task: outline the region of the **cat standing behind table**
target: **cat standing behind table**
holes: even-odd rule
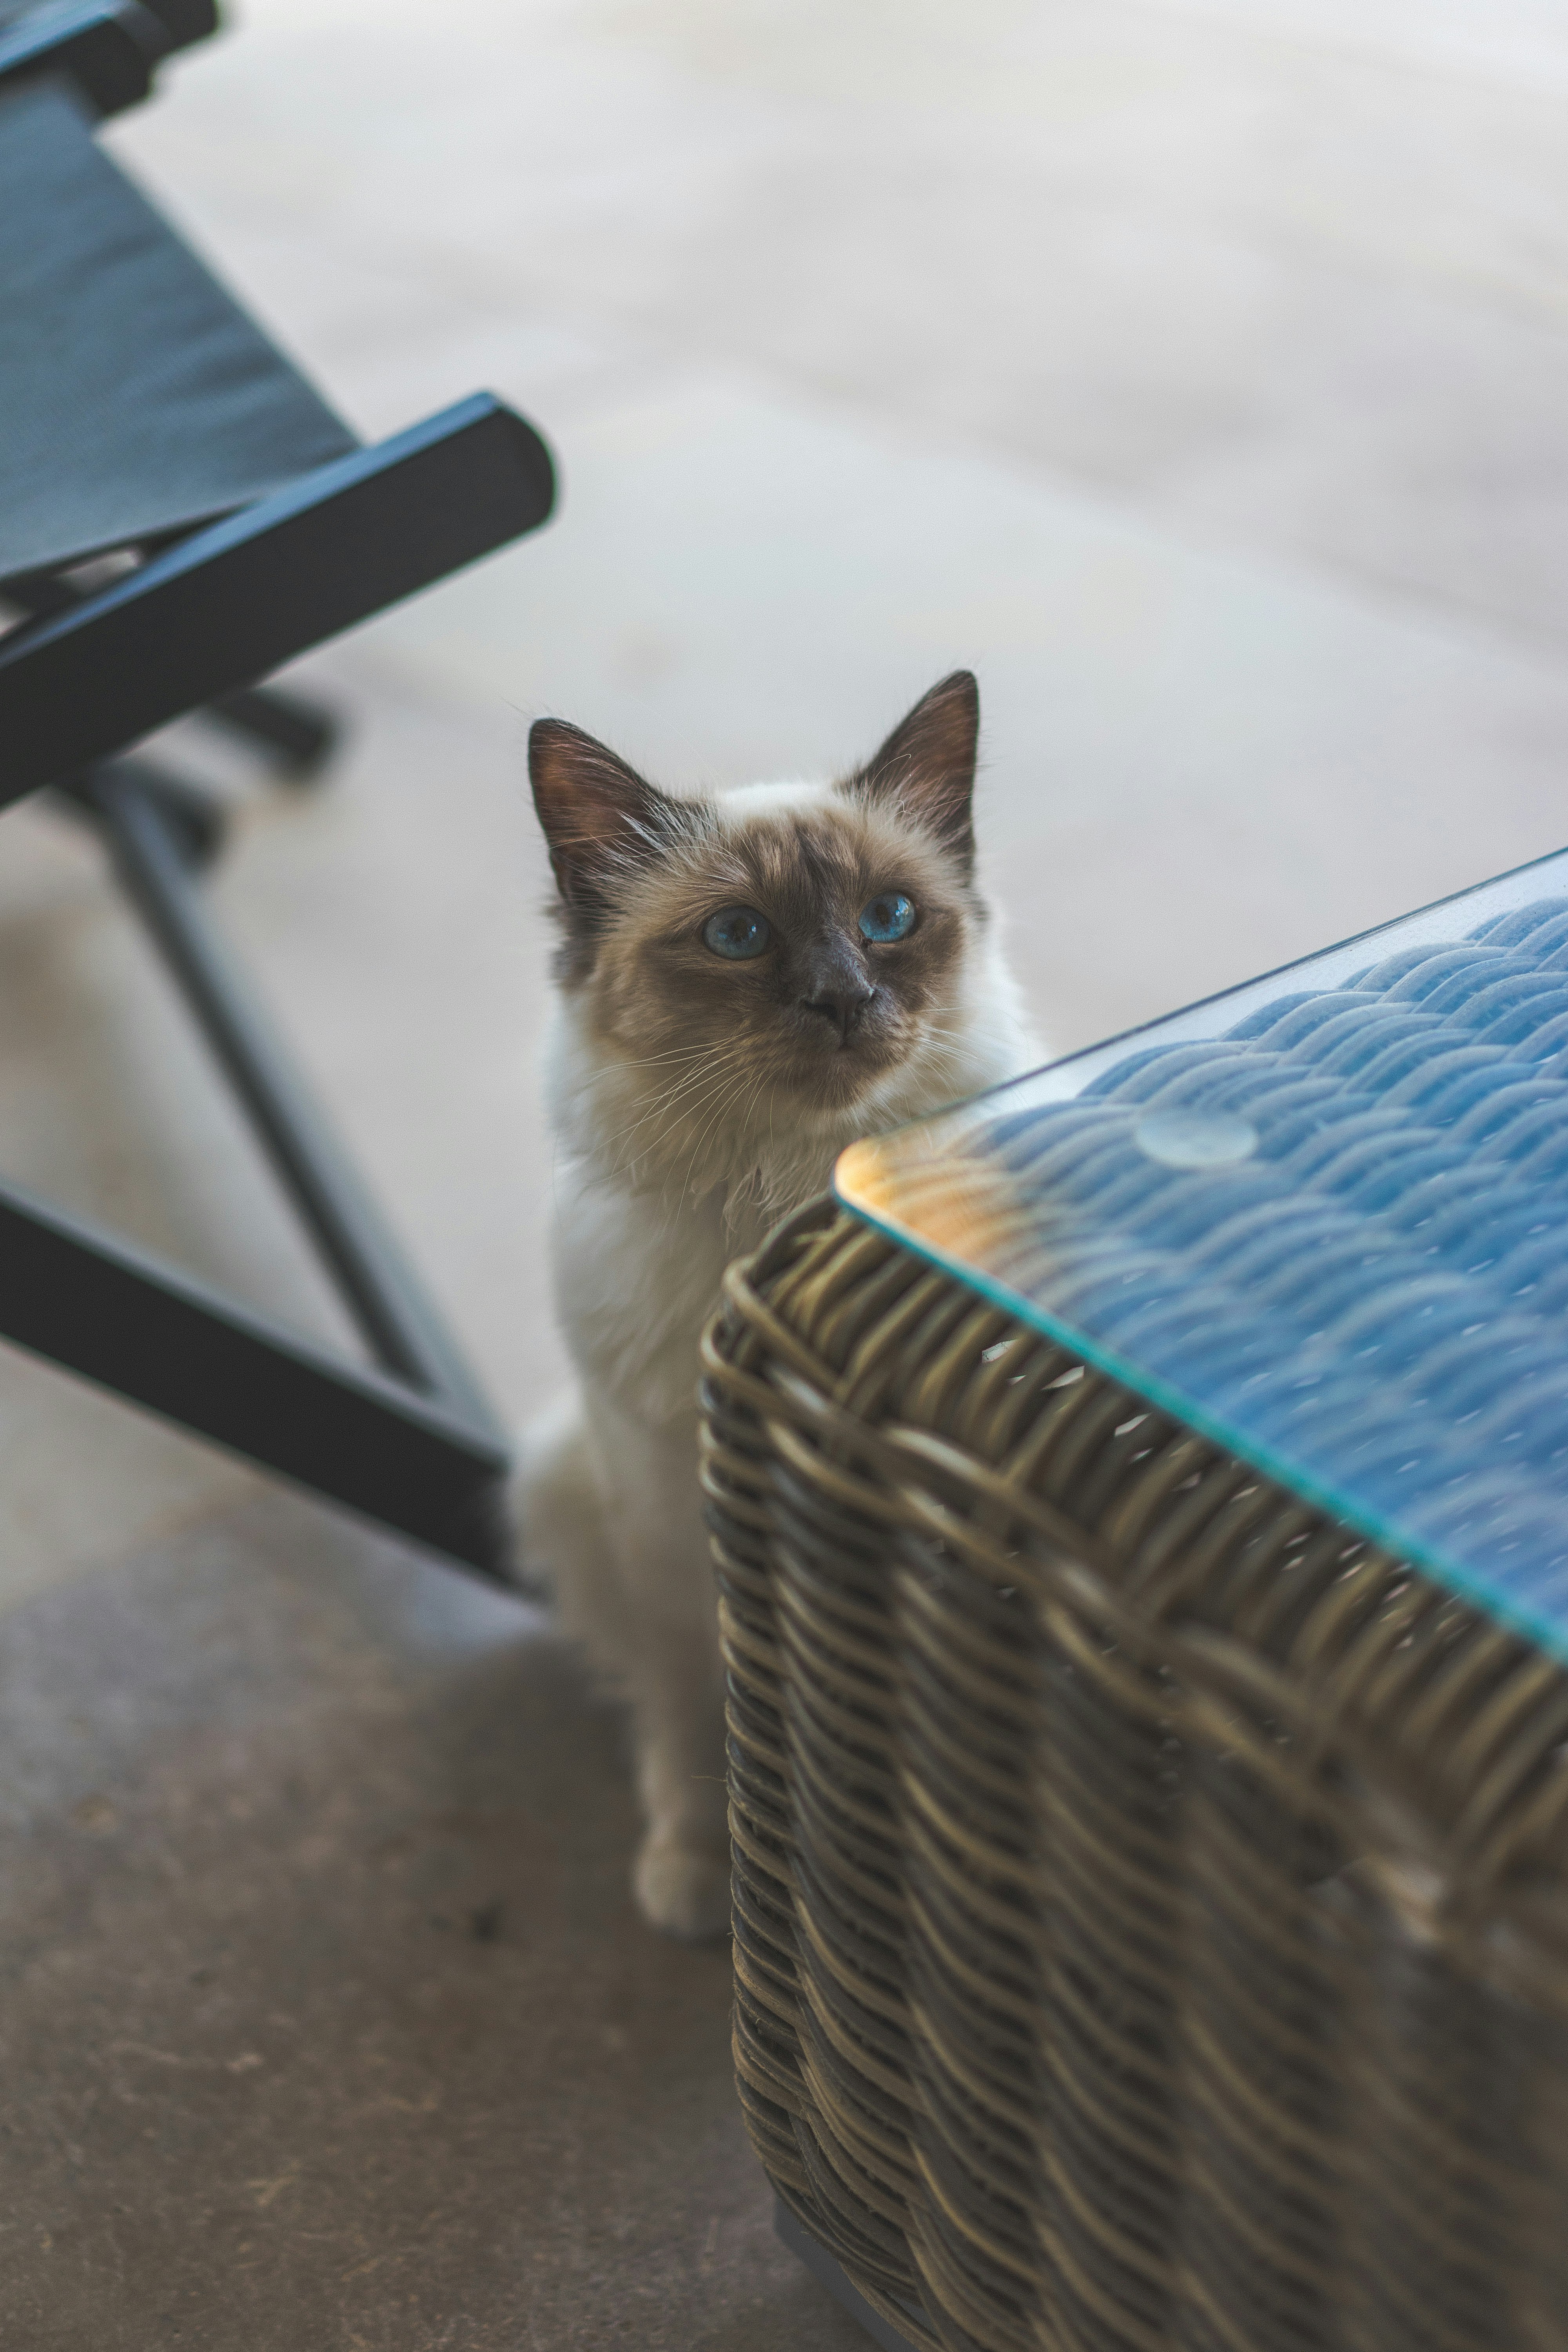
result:
[[[971,809],[979,719],[975,679],[959,671],[930,691],[867,765],[837,782],[759,784],[699,798],[667,795],[575,727],[542,719],[530,735],[530,775],[557,887],[556,1002],[547,1055],[548,1103],[556,1141],[552,1251],[557,1314],[577,1372],[578,1391],[526,1438],[518,1496],[524,1556],[553,1576],[563,1619],[631,1699],[646,1830],[634,1881],[646,1916],[678,1936],[713,1935],[729,1921],[722,1692],[712,1578],[696,1471],[699,1340],[727,1262],[825,1185],[841,1147],[1007,1077],[1038,1058],[973,869]]]

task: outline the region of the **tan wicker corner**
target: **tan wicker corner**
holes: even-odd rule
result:
[[[826,1202],[797,1215],[731,1276],[706,1343],[705,1466],[729,1668],[738,2077],[752,2141],[780,2195],[872,2305],[913,2345],[1030,2352],[1563,2352],[1568,2333],[1568,1670],[852,1214]]]

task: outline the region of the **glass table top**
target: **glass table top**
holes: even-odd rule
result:
[[[846,1206],[1279,1481],[1430,1572],[1568,1661],[1568,852],[1563,852],[841,1155],[834,1187]]]

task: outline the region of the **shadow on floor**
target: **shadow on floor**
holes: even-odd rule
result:
[[[303,1503],[274,1495],[115,1570],[44,1595],[0,1621],[0,2034],[5,2095],[0,2114],[0,2339],[40,2352],[116,2352],[187,2345],[205,2352],[480,2352],[622,2343],[693,2352],[857,2352],[867,2341],[771,2237],[767,2189],[743,2140],[729,2072],[727,1955],[670,1946],[641,1925],[625,1888],[634,1823],[615,1716],[589,1695],[575,1660],[537,1615]]]

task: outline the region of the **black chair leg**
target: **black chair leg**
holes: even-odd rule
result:
[[[404,1533],[496,1583],[511,1584],[505,1507],[508,1448],[449,1403],[375,1370],[345,1362],[131,1244],[26,1195],[0,1178],[0,1283],[5,1339],[308,1488]]]
[[[188,871],[201,872],[217,861],[228,835],[229,820],[226,809],[216,796],[188,782],[142,764],[140,771],[142,790],[157,806],[171,845]],[[101,832],[104,824],[92,777],[70,780],[50,789],[47,797]]]
[[[381,1220],[212,926],[194,873],[205,857],[205,796],[142,760],[101,764],[54,790],[98,829],[116,870],[226,1074],[379,1368],[373,1373],[339,1361],[131,1247],[0,1185],[0,1332],[14,1340],[504,1580],[509,1548],[502,1507],[510,1449],[475,1376]]]
[[[331,755],[339,740],[338,723],[327,710],[305,698],[273,688],[245,688],[204,707],[197,715],[224,730],[241,736],[252,748],[259,748],[275,772],[287,782],[303,783],[315,780]]]

